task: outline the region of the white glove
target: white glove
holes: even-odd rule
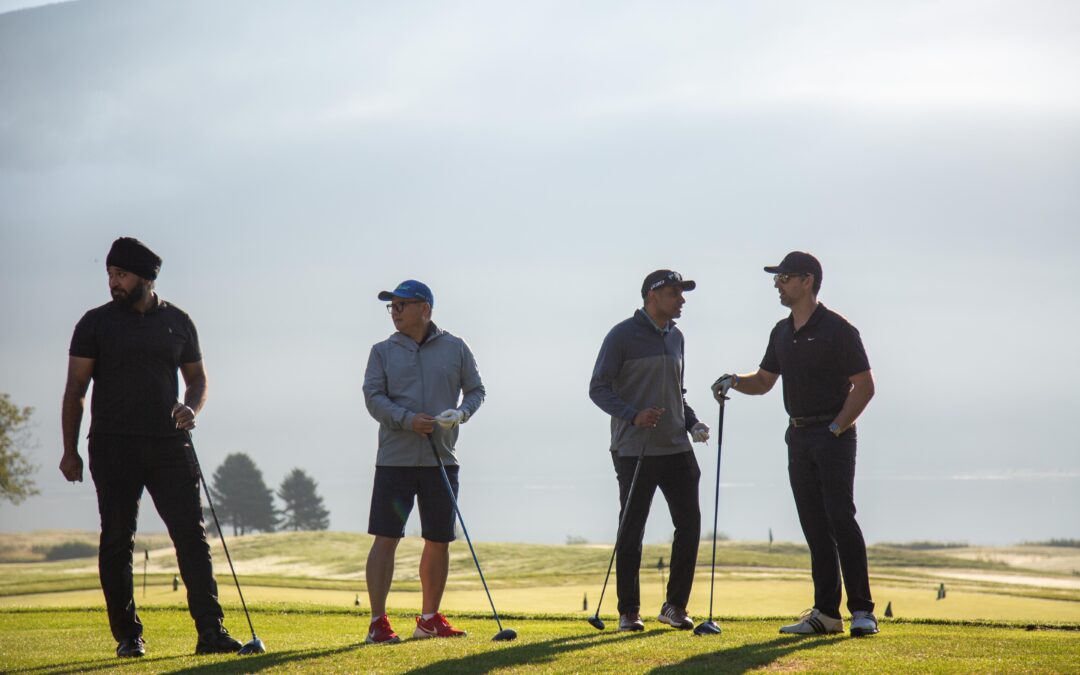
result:
[[[693,442],[702,443],[709,441],[709,434],[710,430],[708,426],[701,422],[697,422],[690,431]]]
[[[459,424],[463,421],[464,415],[462,411],[455,409],[448,409],[441,413],[435,417],[436,422],[444,429],[451,429]]]
[[[714,398],[721,404],[728,398],[726,394],[731,388],[737,376],[730,374],[724,374],[711,386]]]

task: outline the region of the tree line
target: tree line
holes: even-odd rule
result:
[[[283,480],[275,493],[265,484],[262,473],[247,454],[235,453],[227,456],[214,472],[210,486],[217,515],[223,526],[231,525],[235,536],[255,531],[270,532],[281,530],[326,530],[329,526],[329,513],[317,491],[317,483],[301,469],[295,467]],[[282,502],[279,509],[275,504],[275,495]]]

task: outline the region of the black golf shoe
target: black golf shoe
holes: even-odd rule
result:
[[[229,634],[223,626],[217,625],[200,632],[195,650],[196,654],[205,654],[238,653],[243,645]]]
[[[143,639],[139,637],[125,639],[117,644],[116,655],[121,658],[141,657],[145,655],[145,647]]]

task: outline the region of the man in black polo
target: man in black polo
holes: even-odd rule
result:
[[[764,268],[774,279],[781,303],[792,311],[773,328],[764,357],[756,374],[724,375],[713,384],[714,397],[722,401],[730,389],[754,396],[769,392],[782,375],[784,403],[790,419],[785,438],[788,446],[789,477],[802,529],[811,553],[815,603],[796,623],[781,628],[780,633],[815,634],[844,632],[840,611],[841,575],[848,594],[847,607],[852,614],[851,635],[860,636],[879,632],[869,586],[865,541],[857,521],[853,495],[856,453],[855,422],[875,392],[869,363],[857,329],[816,299],[823,279],[820,262],[807,252],[790,252],[779,265]]]
[[[87,385],[94,380],[88,448],[91,475],[96,487],[101,524],[99,573],[112,632],[118,643],[117,657],[144,656],[143,627],[136,610],[133,591],[132,555],[142,489],[148,490],[175,546],[179,569],[187,590],[189,610],[199,632],[195,653],[235,653],[242,647],[222,626],[223,617],[202,517],[202,510],[189,433],[207,397],[207,381],[195,327],[186,313],[156,296],[154,285],[162,260],[138,240],[126,237],[115,240],[105,262],[113,301],[87,312],[75,327],[69,352],[69,366],[62,411],[64,452],[59,469],[70,482],[83,481],[83,462],[77,447]],[[178,369],[186,384],[183,404],[177,400]]]

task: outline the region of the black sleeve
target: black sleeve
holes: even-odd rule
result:
[[[184,314],[184,322],[189,338],[186,342],[180,356],[180,363],[194,363],[202,360],[202,356],[197,331],[195,325],[188,315]]]
[[[870,365],[858,330],[850,324],[845,322],[839,333],[839,353],[841,366],[846,377],[870,370]]]
[[[72,337],[69,349],[69,355],[74,357],[98,359],[97,323],[93,312],[87,312],[76,325]]]
[[[777,352],[775,345],[776,341],[776,333],[780,326],[775,326],[771,332],[765,354],[759,366],[763,370],[776,374],[782,374]]]

